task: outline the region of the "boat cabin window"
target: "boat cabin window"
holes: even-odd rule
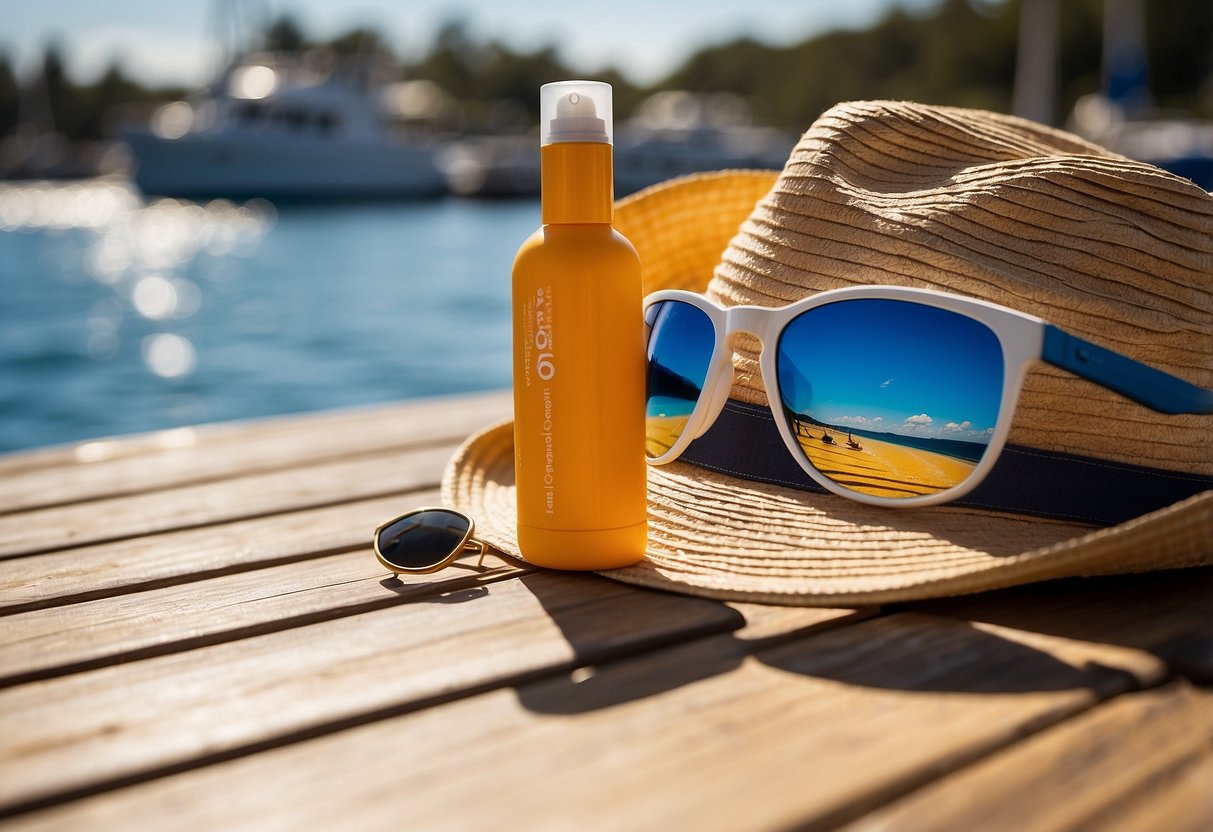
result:
[[[295,107],[285,107],[278,110],[276,117],[278,121],[294,131],[300,131],[307,127],[310,117],[306,111]]]
[[[324,135],[330,135],[336,132],[341,124],[341,120],[339,116],[333,113],[326,111],[318,112],[315,119],[317,130]]]
[[[254,103],[246,103],[233,108],[234,112],[238,120],[245,125],[252,125],[259,121],[263,113],[263,109],[261,105]]]
[[[321,136],[330,136],[340,133],[343,126],[341,114],[326,110],[311,112],[306,108],[295,106],[267,106],[261,103],[249,102],[233,106],[231,111],[235,121],[245,127],[250,128],[266,125],[293,132],[313,131]]]

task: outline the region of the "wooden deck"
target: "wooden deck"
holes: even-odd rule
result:
[[[470,560],[437,575],[393,580],[375,563],[368,540],[376,524],[411,507],[435,503],[444,461],[468,432],[509,412],[508,395],[495,395],[189,430],[0,457],[0,827],[6,830],[277,829],[990,829],[1208,830],[1213,823],[1213,571],[1197,570],[1051,584],[897,608],[817,610],[728,604],[632,588],[599,576],[538,571],[491,556],[479,572]]]

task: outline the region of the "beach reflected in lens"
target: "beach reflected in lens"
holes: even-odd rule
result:
[[[901,301],[867,299],[836,302],[808,311],[790,322],[779,340],[777,364],[783,410],[801,451],[816,469],[838,485],[864,494],[894,499],[915,497],[951,489],[968,479],[987,451],[999,411],[1003,378],[1002,351],[996,336],[986,325],[951,311]]]
[[[715,341],[713,325],[706,313],[694,306],[678,301],[663,301],[646,308],[647,347],[646,408],[646,454],[651,458],[661,457],[676,443],[682,434],[699,399],[706,377]]]

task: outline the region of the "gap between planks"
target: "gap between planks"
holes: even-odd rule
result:
[[[323,453],[331,453],[334,447],[370,452],[385,442],[407,444],[431,438],[468,432],[510,414],[510,392],[498,391],[484,394],[458,395],[396,403],[240,421],[230,421],[94,440],[0,455],[0,505],[6,505],[25,475],[37,477],[57,469],[76,477],[84,475],[84,483],[121,481],[128,476],[148,478],[148,461],[171,460],[163,467],[179,473],[197,466],[211,466],[218,461],[221,465],[269,459],[296,457],[306,459],[318,450],[312,446],[319,439]]]
[[[637,589],[596,576],[535,573],[449,594],[451,603],[411,603],[178,654],[104,668],[0,691],[0,712],[13,722],[5,731],[8,761],[22,760],[12,776],[0,782],[3,803],[13,812],[251,753],[525,681],[741,627],[745,619],[723,603]],[[783,620],[799,629],[862,615],[851,611],[789,610]],[[70,722],[39,715],[42,711],[76,714]],[[778,629],[768,617],[763,624],[764,637],[773,637]]]
[[[254,519],[233,520],[217,526],[161,532],[115,542],[88,545],[82,548],[13,559],[0,563],[0,617],[72,603],[80,603],[317,558],[362,548],[369,550],[373,528],[413,507],[438,503],[439,491],[430,489],[318,508],[287,512]]]
[[[58,749],[68,758],[44,760],[43,770],[66,776],[89,761],[105,760],[108,775],[125,759],[143,760],[125,779],[67,789],[59,795],[103,791],[291,743],[446,702],[479,692],[502,658],[542,676],[572,666],[613,662],[608,644],[640,639],[654,640],[653,607],[664,608],[680,626],[696,626],[694,613],[716,615],[725,608],[720,603],[644,591],[586,576],[539,573],[460,597],[454,606],[398,608],[41,683],[0,692],[0,713],[26,713],[25,747]],[[983,693],[996,700],[1023,695],[1029,703],[1057,693],[1065,707],[1024,714],[1024,719],[960,755],[968,761],[1073,714],[1099,699],[1132,687],[1156,684],[1166,676],[1166,666],[1149,652],[1190,627],[1182,606],[1160,602],[1133,615],[1116,615],[1125,581],[1105,579],[1088,583],[1088,593],[1055,593],[1049,632],[1039,632],[1040,610],[1025,609],[1010,593],[993,593],[969,599],[1001,623],[969,622],[910,612],[856,625],[823,635],[790,664],[769,652],[766,664],[864,689],[904,689],[910,694]],[[631,675],[626,697],[603,679],[589,687],[560,688],[570,699],[543,697],[543,711],[572,714],[673,691],[716,674],[707,656],[723,648],[731,665],[771,644],[728,635],[698,661],[670,662],[657,658]],[[822,610],[788,610],[750,605],[759,638],[781,632],[781,616],[825,616],[825,626],[842,613]],[[192,756],[176,732],[213,750],[208,725],[252,731],[241,744],[210,756]],[[316,719],[314,712],[301,714],[296,703],[326,701],[333,705],[319,728],[282,723],[282,719]],[[922,773],[904,773],[880,792],[888,797],[923,785]],[[121,704],[140,702],[138,715],[118,716],[103,707],[106,690]],[[67,726],[36,715],[38,707],[83,715]],[[1091,621],[1106,622],[1095,643],[1074,637]],[[532,650],[558,651],[543,671],[534,671]],[[67,735],[39,740],[28,733],[40,724]],[[504,684],[533,676],[515,666],[494,684]],[[215,685],[237,701],[215,703],[205,689]],[[166,698],[166,681],[183,688],[185,699]],[[342,712],[351,697],[364,702],[361,713]],[[405,667],[382,667],[385,658],[399,653]],[[391,623],[398,616],[419,617],[428,624]],[[824,813],[839,823],[849,803]],[[397,705],[366,701],[367,696],[391,696]],[[153,749],[176,759],[141,759]],[[419,680],[410,678],[408,668],[427,668]],[[1171,575],[1173,590],[1192,584]],[[267,730],[278,738],[265,740],[255,732]],[[738,625],[728,620],[712,625],[732,629]],[[956,768],[958,758],[949,756],[945,767]],[[38,758],[25,755],[26,764],[37,767]]]
[[[387,456],[319,464],[302,469],[262,474],[252,474],[214,483],[178,487],[155,492],[0,516],[0,560],[34,555],[133,538],[172,530],[214,527],[236,520],[263,517],[290,511],[304,511],[378,497],[436,488],[454,447],[454,443]]]
[[[438,575],[406,575],[395,578],[376,562],[366,542],[356,551],[76,604],[5,617],[0,636],[0,688],[188,650],[358,614],[447,593],[457,592],[523,574],[521,564],[491,555],[480,570],[465,560]]]
[[[26,819],[16,828],[47,828],[56,823],[105,829],[144,819],[172,817],[193,828],[256,828],[270,817],[280,826],[388,828],[399,821],[399,804],[385,799],[407,781],[409,821],[422,828],[453,822],[475,829],[503,816],[534,829],[560,829],[572,822],[600,828],[643,828],[658,816],[677,826],[707,829],[772,828],[854,817],[1137,685],[1158,684],[1166,667],[1143,652],[991,627],[916,613],[902,613],[764,643],[721,633],[619,660],[596,662],[575,648],[589,672],[515,681],[511,689],[500,687],[375,721],[191,771],[101,794]],[[64,752],[51,770],[66,777],[76,761],[98,758],[121,771],[125,756],[103,746]],[[579,643],[569,612],[545,607],[556,627],[543,644]],[[594,631],[628,622],[613,602],[602,606]],[[254,714],[230,715],[226,724],[244,725],[275,717],[267,701]],[[182,709],[187,736],[218,716]],[[470,662],[467,640],[451,644],[451,658]],[[264,688],[284,697],[299,696],[278,683]],[[480,650],[481,662],[499,659],[497,650]],[[517,788],[517,782],[544,783],[542,791]],[[519,641],[516,629],[501,648]]]
[[[1158,689],[1122,695],[928,785],[846,827],[847,832],[892,832],[896,830],[999,829],[1066,830],[1080,828],[1107,828],[1127,814],[1153,814],[1160,808],[1177,815],[1175,825],[1122,825],[1125,829],[1208,828],[1213,818],[1213,798],[1185,806],[1166,806],[1171,800],[1167,784],[1183,777],[1184,770],[1207,771],[1213,756],[1213,693],[1178,679]]]
[[[98,443],[84,443],[75,450],[84,460],[73,465],[26,469],[0,478],[0,515],[54,506],[72,505],[185,485],[216,482],[238,476],[289,470],[323,463],[373,456],[386,456],[438,444],[455,446],[477,429],[510,415],[510,400],[499,393],[487,396],[459,397],[387,407],[362,409],[243,424],[174,429],[158,452],[149,451],[132,456],[92,459],[85,452]],[[149,439],[138,437],[131,439],[107,440],[107,444],[135,443],[143,448]]]

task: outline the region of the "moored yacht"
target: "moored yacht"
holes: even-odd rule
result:
[[[388,106],[391,88],[374,82],[367,67],[319,70],[280,56],[266,54],[251,56],[226,72],[206,93],[192,100],[169,103],[158,110],[147,127],[128,129],[123,135],[133,154],[135,182],[144,193],[169,196],[288,199],[402,197],[432,196],[446,191],[446,180],[435,164],[437,144],[428,136],[409,133]]]

